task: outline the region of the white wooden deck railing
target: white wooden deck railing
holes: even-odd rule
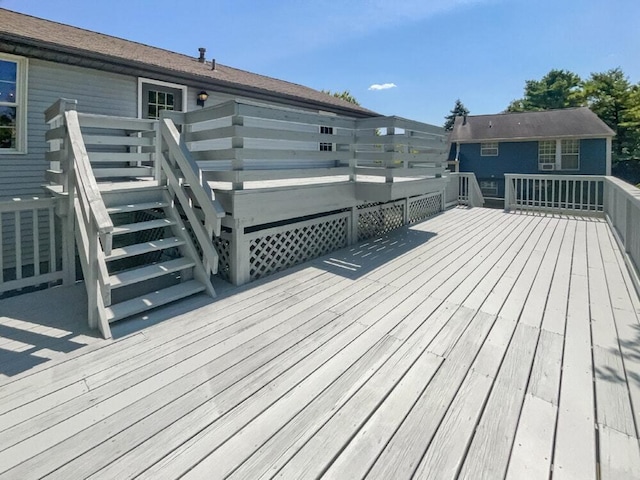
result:
[[[215,200],[213,193],[206,182],[202,182],[198,174],[198,168],[172,120],[163,116],[159,123],[159,144],[157,168],[160,172],[160,181],[166,183],[185,214],[202,253],[201,260],[207,273],[216,274],[218,267],[218,255],[212,244],[212,236],[220,236],[221,230],[221,219],[225,216],[225,212]],[[204,284],[209,284],[208,278]],[[199,217],[197,212],[202,213]]]
[[[46,121],[51,127],[46,136],[52,149],[48,158],[55,158],[59,168],[51,178],[59,180],[62,193],[66,194],[66,221],[63,234],[66,243],[64,247],[65,283],[73,283],[75,279],[75,249],[72,241],[74,234],[79,258],[82,265],[88,301],[88,321],[92,328],[98,327],[105,338],[111,338],[109,325],[105,315],[104,307],[111,304],[111,297],[108,273],[104,256],[111,252],[113,225],[99,191],[82,135],[75,100],[65,100],[61,99],[45,112]]]
[[[640,189],[617,178],[609,176],[605,178],[604,191],[604,209],[607,219],[616,235],[617,240],[624,254],[625,259],[636,289],[640,295]]]
[[[30,199],[9,200],[0,202],[0,293],[56,282],[61,280],[63,276],[62,268],[58,261],[58,253],[59,249],[54,212],[56,204],[56,200],[52,198],[34,198]]]
[[[484,204],[484,198],[474,173],[468,172],[452,172],[448,174],[450,180],[447,184],[445,206],[448,208],[457,205],[465,205],[471,207],[482,207]]]
[[[183,127],[184,138],[206,181],[216,182],[215,188],[239,190],[254,188],[283,186],[295,179],[306,184],[316,184],[346,181],[378,181],[389,182],[413,178],[442,176],[446,162],[446,139],[442,129],[425,124],[394,117],[381,117],[359,119],[259,105],[235,100],[189,113],[167,112],[163,115]]]
[[[556,175],[536,174],[532,175],[510,174],[505,174],[505,211],[525,210],[547,212],[601,215],[604,210],[604,177],[587,175]]]

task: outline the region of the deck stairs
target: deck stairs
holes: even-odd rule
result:
[[[53,164],[46,176],[50,182],[46,188],[55,195],[69,198],[67,211],[74,237],[88,294],[89,324],[100,329],[105,337],[109,338],[111,323],[202,292],[215,297],[211,276],[217,272],[217,255],[212,243],[212,236],[220,233],[220,220],[224,213],[212,196],[200,183],[187,156],[189,152],[180,145],[180,135],[173,125],[162,130],[156,121],[104,117],[77,113],[73,102],[57,105],[57,112],[47,112],[47,119],[55,133],[57,124],[65,127],[47,140],[58,141],[50,158],[63,161]]]

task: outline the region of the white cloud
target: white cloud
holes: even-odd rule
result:
[[[367,89],[370,90],[376,91],[389,89],[398,87],[397,86],[397,85],[393,83],[386,83],[382,84],[373,84]]]

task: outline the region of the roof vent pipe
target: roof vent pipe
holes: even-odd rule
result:
[[[204,63],[205,61],[205,55],[206,49],[207,48],[201,47],[197,50],[199,50],[199,56],[198,60],[200,63]]]
[[[212,59],[212,70],[215,70],[216,68],[216,63],[215,59]]]
[[[462,125],[466,125],[467,123],[467,115],[465,115],[464,114],[463,119]]]

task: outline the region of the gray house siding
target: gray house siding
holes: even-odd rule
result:
[[[130,77],[33,59],[29,59],[28,77],[27,120],[27,154],[0,155],[0,200],[17,197],[41,196],[43,192],[41,186],[44,182],[44,173],[48,166],[43,153],[49,149],[44,137],[47,127],[44,121],[44,111],[60,97],[73,98],[78,100],[78,110],[83,112],[130,116],[136,116],[136,101],[137,79]]]

